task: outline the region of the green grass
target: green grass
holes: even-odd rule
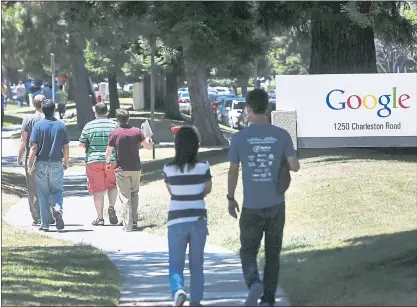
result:
[[[2,290],[1,305],[6,306],[86,306],[90,305],[111,306],[118,306],[121,282],[117,270],[103,252],[88,245],[77,245],[45,236],[31,233],[12,227],[4,222],[4,217],[8,209],[19,200],[25,191],[25,181],[24,176],[9,172],[2,172]]]
[[[412,305],[417,303],[417,277],[411,273],[417,270],[415,238],[417,234],[416,218],[417,155],[398,155],[375,150],[361,149],[352,149],[330,150],[300,150],[302,168],[299,173],[293,174],[291,186],[287,193],[286,217],[280,283],[289,294],[293,305]],[[209,212],[209,243],[218,244],[236,251],[239,247],[238,222],[228,216],[226,199],[228,166],[225,151],[203,157],[208,158],[212,165],[213,191],[206,199]],[[169,196],[160,175],[144,173],[141,189],[141,213],[143,226],[152,226],[147,230],[160,235],[166,235],[166,224]],[[236,194],[237,201],[242,202],[242,189],[240,179]],[[263,257],[261,252],[259,261],[262,266]],[[158,170],[154,164],[154,174]]]

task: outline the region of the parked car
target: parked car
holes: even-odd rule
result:
[[[190,96],[188,92],[180,92],[178,96],[179,109],[181,113],[190,114],[191,114],[191,109]]]
[[[227,87],[216,87],[215,89],[217,92],[219,94],[234,95],[233,91],[232,91]]]
[[[242,115],[244,111],[246,104],[246,98],[226,98],[223,105],[218,111],[218,121],[223,124],[228,125],[234,129],[238,129],[241,125],[240,121],[244,120],[243,119]]]
[[[133,91],[133,84],[126,84],[125,86],[124,84],[123,90],[126,91]]]
[[[217,114],[217,111],[218,107],[222,105],[225,99],[230,98],[234,98],[235,96],[236,95],[228,94],[217,94],[219,95],[215,95],[212,101],[212,105],[211,103],[213,113]]]

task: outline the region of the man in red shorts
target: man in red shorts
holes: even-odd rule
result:
[[[114,172],[116,157],[114,150],[112,153],[109,167],[106,167],[106,161],[105,154],[110,133],[117,127],[117,123],[106,117],[108,111],[107,106],[104,102],[100,102],[95,105],[95,113],[96,119],[86,124],[79,139],[80,146],[86,149],[86,172],[88,183],[88,192],[94,195],[94,201],[97,213],[97,219],[91,223],[95,226],[104,226],[103,212],[104,204],[104,193],[107,191],[109,202],[108,214],[110,223],[114,225],[118,224],[118,220],[115,211],[114,206],[116,202],[117,194],[115,171]]]

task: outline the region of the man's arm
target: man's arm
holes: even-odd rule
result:
[[[87,149],[89,141],[88,140],[88,134],[85,126],[81,133],[79,140],[79,146],[85,149]]]
[[[19,147],[18,152],[18,164],[21,164],[22,160],[21,158],[25,151],[27,142],[28,140],[28,132],[24,131],[21,131],[21,135]]]
[[[113,147],[109,145],[108,144],[105,154],[106,164],[110,164],[112,152],[114,148],[115,147]]]
[[[284,154],[288,162],[289,168],[291,171],[296,172],[300,169],[300,165],[297,157],[296,154],[291,137],[287,132],[286,136]]]
[[[294,172],[298,172],[300,168],[300,164],[298,159],[296,155],[288,157],[287,156],[287,160],[289,165],[289,169]]]
[[[32,143],[29,155],[28,162],[28,169],[30,170],[35,162],[35,160],[34,162],[38,149],[38,145],[36,143]]]
[[[237,202],[234,197],[238,179],[239,171],[240,158],[238,150],[236,143],[236,138],[239,134],[235,134],[232,138],[229,150],[228,156],[230,163],[228,174],[228,192],[227,196],[228,200],[228,209],[229,213],[232,217],[237,219],[237,212],[239,212],[239,206]]]
[[[228,193],[227,195],[229,199],[234,198],[234,196],[238,179],[239,171],[240,158],[238,150],[236,143],[236,136],[238,135],[234,135],[232,138],[228,154],[228,158],[230,162],[230,164],[228,174]]]
[[[18,150],[18,158],[17,162],[20,166],[21,162],[21,156],[24,152],[27,145],[29,135],[28,134],[27,122],[28,120],[27,116],[25,116],[22,122],[21,131],[21,135],[20,142]]]
[[[148,137],[144,137],[146,138],[141,142],[141,144],[145,149],[152,150],[153,146],[153,144],[151,140],[152,139]]]
[[[231,162],[229,167],[228,176],[228,192],[227,196],[230,198],[234,198],[236,188],[238,179],[239,171],[239,164],[233,163]]]
[[[69,144],[65,144],[63,147],[64,159],[64,169],[67,169],[69,166]]]

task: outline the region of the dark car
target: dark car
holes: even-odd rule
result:
[[[211,104],[213,113],[217,114],[217,110],[219,106],[223,104],[224,100],[227,98],[236,98],[235,95],[229,94],[217,94],[219,95],[212,96]]]

